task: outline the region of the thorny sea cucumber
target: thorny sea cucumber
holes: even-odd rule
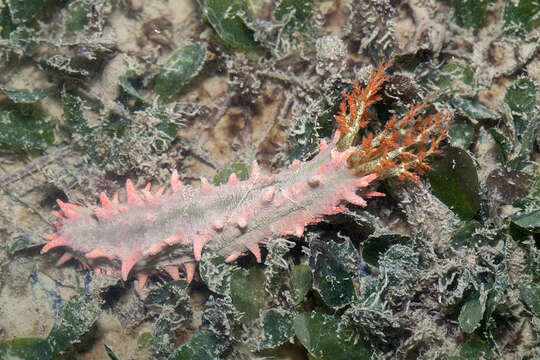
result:
[[[62,264],[74,257],[97,272],[119,276],[126,282],[131,274],[136,275],[141,289],[151,273],[166,272],[174,279],[179,279],[181,268],[190,282],[203,251],[219,252],[230,263],[249,250],[261,263],[260,245],[276,236],[292,235],[301,237],[307,225],[319,222],[326,216],[346,211],[345,202],[366,207],[365,198],[385,195],[366,188],[376,179],[392,177],[418,179],[416,173],[430,168],[424,158],[438,152],[437,147],[446,135],[450,118],[439,113],[422,118],[417,114],[427,106],[427,101],[410,109],[409,113],[399,120],[394,116],[377,135],[364,136],[360,145],[355,146],[358,131],[366,126],[369,120],[368,107],[381,99],[377,94],[383,83],[389,79],[385,72],[390,65],[390,61],[373,72],[366,88],[362,89],[356,84],[353,94],[346,94],[336,119],[339,125],[330,144],[322,140],[316,157],[306,162],[294,161],[289,168],[277,174],[263,174],[255,161],[249,180],[241,181],[233,173],[226,184],[216,187],[203,178],[199,188],[181,184],[176,169],[172,174],[169,191],[162,187],[152,193],[150,184],[140,191],[136,190],[129,179],[126,184],[127,201],[120,204],[117,192],[111,201],[104,192],[100,195],[101,206],[87,207],[56,201],[63,212],[53,212],[59,219],[56,232],[46,238],[49,242],[42,248],[41,254],[60,246],[66,250],[56,264]]]

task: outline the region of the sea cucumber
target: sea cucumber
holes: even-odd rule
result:
[[[59,246],[66,249],[56,264],[62,264],[74,257],[87,266],[99,272],[114,275],[119,274],[125,282],[133,274],[139,279],[139,287],[143,287],[149,275],[155,272],[167,272],[174,280],[180,277],[179,268],[186,272],[188,282],[192,279],[203,250],[217,252],[225,257],[228,263],[249,251],[261,263],[260,245],[276,236],[292,235],[301,237],[307,225],[319,222],[326,216],[346,211],[345,202],[366,207],[365,198],[385,195],[366,188],[376,179],[394,176],[405,177],[418,181],[417,173],[429,168],[424,158],[436,152],[448,129],[449,117],[437,114],[423,118],[417,115],[428,102],[412,107],[408,114],[399,120],[394,116],[377,136],[365,136],[359,146],[355,146],[357,132],[368,124],[368,107],[381,98],[377,93],[389,77],[385,74],[390,62],[373,73],[365,90],[356,85],[353,94],[346,94],[336,119],[340,126],[330,143],[321,140],[318,154],[307,162],[293,161],[290,167],[277,174],[263,174],[255,161],[249,179],[241,182],[233,172],[227,184],[215,187],[203,178],[198,188],[181,184],[176,170],[172,173],[169,191],[164,186],[152,193],[150,184],[139,192],[128,179],[126,183],[126,202],[120,203],[117,192],[111,200],[104,192],[100,195],[101,206],[88,207],[57,201],[62,211],[53,213],[59,218],[56,232],[46,238],[49,242],[42,248],[41,254]],[[427,143],[432,144],[428,150],[424,148]]]

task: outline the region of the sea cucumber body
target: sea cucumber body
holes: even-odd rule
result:
[[[338,131],[331,144],[321,143],[320,152],[312,159],[306,162],[294,161],[290,167],[277,174],[263,175],[255,163],[249,180],[241,181],[232,175],[228,183],[215,187],[202,178],[200,187],[180,185],[175,172],[171,181],[171,189],[162,196],[162,189],[155,193],[151,193],[149,187],[137,192],[128,180],[126,203],[118,203],[117,198],[112,202],[102,193],[102,207],[90,208],[58,202],[64,212],[59,224],[57,233],[50,236],[50,241],[42,250],[42,254],[55,247],[67,247],[67,252],[61,262],[74,256],[90,266],[111,273],[119,273],[125,281],[129,274],[138,274],[140,279],[155,271],[167,271],[173,278],[178,277],[178,267],[183,264],[188,273],[192,271],[194,261],[199,261],[203,250],[217,252],[231,262],[248,250],[261,262],[259,245],[277,236],[289,235],[302,236],[305,226],[321,221],[324,216],[340,213],[347,209],[341,205],[346,201],[365,207],[364,197],[383,195],[365,189],[378,176],[374,174],[356,178],[348,169],[347,160],[356,148],[340,152],[335,147],[340,135]]]

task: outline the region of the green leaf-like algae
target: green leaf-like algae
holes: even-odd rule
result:
[[[308,265],[302,264],[293,267],[291,271],[291,281],[294,289],[295,301],[296,304],[302,302],[312,286],[313,278],[311,271]]]
[[[169,356],[168,360],[214,360],[219,359],[220,351],[217,337],[212,333],[208,331],[201,331],[192,337],[188,343],[182,345],[175,350],[174,353]]]
[[[339,326],[339,319],[330,315],[313,312],[298,314],[293,321],[293,325],[296,337],[309,352],[312,355],[318,359],[331,360],[364,360],[371,359],[372,351],[369,344],[360,338],[356,343],[350,340]]]
[[[536,102],[536,88],[533,82],[529,78],[523,77],[512,84],[508,89],[505,95],[504,100],[514,112],[526,113],[530,112],[534,109]]]
[[[176,51],[163,66],[156,80],[155,89],[162,99],[167,99],[179,91],[188,81],[199,73],[206,59],[206,49],[204,45],[200,43],[193,43],[185,46]]]
[[[483,24],[486,16],[488,5],[494,0],[457,0],[455,4],[456,11],[456,15],[459,21],[464,27],[476,29],[480,28]]]
[[[483,340],[477,335],[473,334],[461,348],[459,354],[463,360],[477,360],[486,359],[488,354],[489,349],[487,343]]]
[[[533,29],[540,26],[540,18],[539,14],[540,10],[540,2],[528,0],[519,0],[515,1],[506,1],[503,16],[505,33],[517,36],[524,36],[530,32]]]
[[[292,324],[292,314],[281,309],[271,309],[265,312],[262,324],[262,340],[260,346],[263,348],[275,348],[290,341],[294,335]]]
[[[458,318],[460,325],[463,331],[467,333],[471,333],[479,327],[484,314],[485,308],[485,300],[477,291],[462,307]]]
[[[266,296],[265,287],[264,289],[265,278],[264,271],[259,268],[252,268],[248,270],[239,270],[234,273],[231,278],[231,296],[233,304],[238,311],[244,313],[242,320],[247,324],[249,324],[259,317],[259,313],[265,302]]]
[[[354,288],[352,280],[352,274],[347,271],[346,267],[346,263],[352,260],[347,257],[357,252],[354,247],[348,240],[340,244],[330,241],[326,242],[312,241],[311,245],[312,251],[312,257],[310,261],[313,277],[313,286],[319,293],[327,305],[333,308],[340,308],[351,302],[354,296]]]
[[[274,13],[274,17],[279,21],[282,21],[286,16],[290,16],[289,20],[288,18],[287,28],[301,28],[306,21],[313,7],[313,0],[282,0],[277,7]]]
[[[214,29],[219,38],[228,45],[237,48],[246,49],[251,48],[257,45],[253,37],[254,31],[246,25],[246,20],[251,20],[251,10],[246,0],[206,0],[200,6],[204,16]]]
[[[25,22],[32,19],[37,16],[45,4],[47,0],[23,0],[25,1],[17,0],[6,0],[8,6],[11,14],[11,17],[14,23],[20,23]]]
[[[480,207],[479,184],[476,169],[471,158],[464,150],[457,148],[448,148],[441,156],[433,157],[431,164],[435,170],[428,174],[430,183],[432,187],[434,195],[444,203],[463,220],[468,220],[475,216]]]
[[[55,138],[51,125],[47,122],[45,118],[38,116],[25,115],[16,110],[11,111],[4,111],[0,112],[0,145],[8,146],[17,150],[21,150],[38,149],[42,150],[47,148],[53,143]]]
[[[19,90],[17,89],[0,88],[0,91],[5,95],[12,101],[16,103],[33,103],[37,102],[41,100],[47,96],[47,91],[43,89],[30,89],[32,90],[24,89]]]
[[[536,317],[540,318],[540,284],[530,283],[528,284],[524,284],[520,289],[521,299],[522,297],[523,301]]]

